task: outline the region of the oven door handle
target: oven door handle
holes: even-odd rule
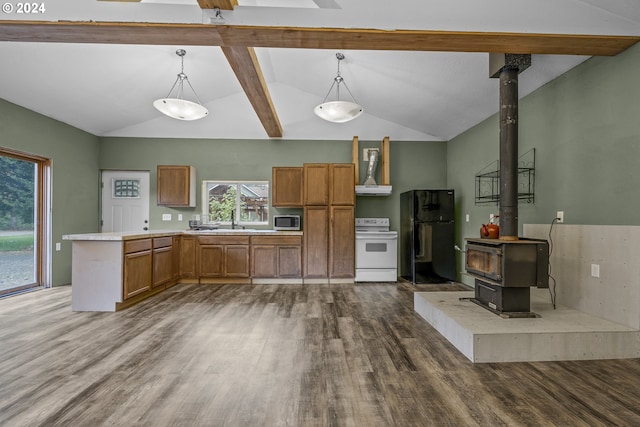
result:
[[[363,236],[359,235],[356,235],[356,240],[397,240],[397,236],[389,236],[369,235]]]

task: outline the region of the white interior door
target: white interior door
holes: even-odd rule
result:
[[[102,171],[102,232],[141,231],[148,231],[149,223],[149,171]]]

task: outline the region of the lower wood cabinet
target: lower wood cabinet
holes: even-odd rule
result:
[[[202,236],[198,237],[198,276],[202,278],[250,278],[249,250],[249,244],[250,238],[248,235],[242,236],[223,236]]]
[[[174,266],[173,243],[173,237],[169,236],[167,237],[153,238],[153,278],[152,287],[155,287],[169,283],[174,279]]]
[[[334,278],[355,278],[355,215],[353,206],[331,206],[330,211],[330,219],[331,223],[329,237],[329,277]]]
[[[141,239],[141,240],[124,241],[123,278],[123,300],[127,299],[151,289],[152,283],[152,239]]]
[[[252,236],[251,241],[251,274],[252,278],[302,278],[302,236]]]
[[[180,252],[180,263],[179,272],[181,279],[198,279],[196,263],[197,238],[194,236],[189,236],[185,235],[181,237],[179,252]]]
[[[329,234],[328,230],[329,224],[329,206],[305,206],[304,211],[304,278],[328,278],[328,256]]]
[[[346,279],[355,277],[355,215],[353,206],[335,206],[305,206],[304,211],[304,278],[336,278]]]

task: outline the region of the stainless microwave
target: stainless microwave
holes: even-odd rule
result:
[[[274,230],[300,230],[300,215],[274,215],[273,220],[273,226]]]

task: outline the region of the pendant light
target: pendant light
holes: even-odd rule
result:
[[[179,49],[175,52],[181,59],[181,71],[178,75],[166,98],[157,99],[153,103],[154,107],[164,114],[170,117],[181,120],[196,120],[204,117],[208,115],[208,110],[202,104],[184,72],[184,57],[187,52],[183,49]],[[197,103],[184,99],[184,83],[187,83],[194,95]],[[177,89],[175,97],[172,97],[172,92]]]
[[[346,57],[341,53],[337,53],[336,56],[338,63],[337,74],[329,90],[322,103],[314,108],[314,113],[321,118],[328,121],[336,123],[343,123],[355,119],[363,113],[363,108],[356,101],[343,78],[340,74],[340,61]],[[342,83],[346,89],[354,102],[344,101],[340,101],[340,86]],[[336,90],[336,100],[327,102],[327,99],[335,86]]]

